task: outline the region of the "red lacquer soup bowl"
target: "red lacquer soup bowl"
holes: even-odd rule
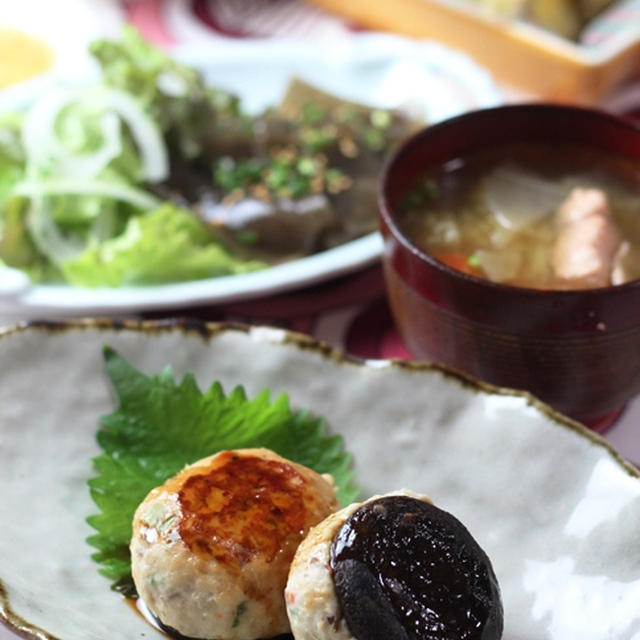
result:
[[[640,163],[640,128],[619,118],[596,110],[558,105],[532,104],[504,106],[468,113],[420,131],[398,150],[382,174],[379,200],[384,248],[383,264],[389,303],[397,326],[411,353],[419,358],[446,364],[497,386],[527,390],[562,413],[590,425],[601,424],[640,391],[640,280],[620,285],[582,290],[542,290],[498,284],[454,269],[416,247],[400,230],[398,217],[405,194],[427,170],[480,149],[513,142],[546,141],[555,144],[585,144],[603,152],[619,154]]]

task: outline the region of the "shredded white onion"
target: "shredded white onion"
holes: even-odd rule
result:
[[[128,187],[123,187],[118,191],[112,183],[74,183],[58,184],[52,181],[48,183],[22,183],[16,192],[31,198],[30,207],[27,218],[27,224],[33,240],[40,251],[58,266],[82,253],[93,242],[100,243],[113,236],[115,225],[112,210],[102,210],[90,225],[86,239],[73,234],[63,234],[56,223],[51,213],[46,197],[57,193],[56,189],[65,194],[98,195],[126,201],[146,209],[152,208],[158,201],[144,192]]]
[[[22,132],[22,138],[27,157],[28,170],[31,175],[38,175],[38,170],[43,169],[80,178],[92,177],[97,174],[121,153],[122,148],[120,124],[119,118],[113,113],[103,113],[99,121],[99,134],[104,143],[95,151],[74,154],[63,145],[57,135],[56,124],[58,117],[64,108],[77,100],[79,94],[61,89],[53,89],[36,102],[26,114]]]
[[[169,171],[168,152],[161,131],[133,97],[118,89],[101,87],[96,89],[74,91],[60,88],[48,92],[35,102],[26,114],[22,132],[23,145],[26,151],[29,175],[36,175],[39,168],[54,168],[56,172],[79,178],[89,178],[98,174],[109,162],[120,154],[122,149],[121,120],[127,125],[140,154],[144,178],[153,183],[167,178]],[[74,154],[63,145],[57,135],[56,124],[58,118],[64,108],[80,101],[104,111],[99,120],[99,133],[103,143],[96,151]]]
[[[79,237],[63,235],[54,220],[44,198],[35,198],[31,201],[31,205],[27,217],[27,223],[32,239],[43,255],[50,259],[53,264],[60,266],[63,262],[76,256],[84,250],[85,244]]]
[[[101,87],[95,91],[98,97],[102,99],[107,106],[115,111],[127,124],[141,155],[144,177],[151,182],[157,182],[169,177],[169,166],[168,151],[161,132],[156,124],[144,111],[139,103],[130,95],[124,91],[112,88]]]
[[[44,180],[28,180],[15,185],[14,194],[31,198],[58,195],[74,195],[101,196],[126,202],[138,208],[146,210],[157,207],[160,203],[157,198],[145,191],[120,183],[95,180],[82,180],[64,177]]]

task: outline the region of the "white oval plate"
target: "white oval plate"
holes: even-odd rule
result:
[[[419,109],[429,123],[434,123],[468,110],[498,104],[502,99],[490,75],[465,56],[435,43],[419,42],[385,34],[356,34],[336,41],[314,43],[277,40],[221,40],[215,44],[176,48],[175,57],[201,69],[210,83],[238,92],[249,111],[257,112],[279,100],[292,76],[297,75],[342,97],[384,107],[394,107],[409,104]],[[18,293],[13,290],[5,293],[0,313],[20,318],[47,315],[97,315],[108,313],[177,308],[203,304],[245,300],[301,287],[357,270],[375,262],[381,256],[382,242],[377,232],[336,248],[289,263],[246,274],[150,287],[128,287],[109,289],[84,289],[65,286],[28,286]],[[3,277],[0,271],[0,298],[3,292]]]
[[[65,640],[161,638],[99,575],[85,540],[92,531],[84,519],[96,511],[85,484],[92,471],[90,459],[98,453],[95,437],[98,417],[115,409],[102,360],[102,345],[111,345],[142,371],[154,375],[170,362],[177,377],[193,370],[203,390],[219,379],[227,391],[242,383],[251,397],[264,388],[288,393],[293,407],[307,407],[326,417],[331,430],[342,435],[355,460],[355,478],[367,495],[405,487],[430,495],[436,504],[460,517],[490,556],[502,588],[505,613],[505,640],[637,640],[640,636],[640,482],[637,474],[598,436],[563,418],[525,394],[492,389],[434,367],[387,361],[353,362],[302,335],[266,328],[132,324],[116,326],[89,322],[59,327],[45,325],[10,329],[0,334],[0,561],[0,617],[29,638]]]

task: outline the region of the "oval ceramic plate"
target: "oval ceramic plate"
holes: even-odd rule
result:
[[[412,41],[390,35],[374,34],[355,34],[333,43],[310,46],[308,42],[275,40],[222,40],[214,46],[208,45],[179,48],[174,52],[177,58],[200,69],[210,83],[239,93],[248,111],[256,112],[280,100],[292,76],[298,76],[339,96],[382,107],[409,106],[420,111],[428,123],[434,123],[465,111],[499,103],[500,95],[489,74],[465,56],[434,43]],[[0,313],[19,318],[58,314],[99,315],[107,313],[165,309],[254,298],[300,287],[353,271],[375,262],[381,254],[382,244],[378,233],[374,233],[328,251],[252,273],[167,285],[94,290],[59,286],[28,286],[16,292],[14,287],[4,287],[0,271],[0,292],[5,291],[5,304],[0,307]]]
[[[355,479],[368,495],[405,487],[430,495],[436,504],[460,517],[491,557],[502,588],[505,612],[505,640],[638,640],[640,636],[640,480],[599,437],[555,414],[525,394],[491,389],[437,368],[390,361],[354,362],[307,337],[274,329],[221,326],[132,324],[116,325],[89,323],[70,325],[45,325],[8,329],[0,335],[0,541],[0,618],[28,637],[61,640],[161,638],[99,575],[85,539],[92,531],[84,520],[95,511],[85,483],[92,474],[91,459],[98,452],[95,440],[98,417],[113,410],[114,402],[102,359],[102,346],[111,345],[142,371],[153,375],[170,362],[177,378],[192,370],[203,389],[219,379],[227,391],[241,383],[251,397],[264,388],[288,393],[293,407],[307,407],[327,418],[330,430],[343,436],[346,448],[354,454]]]

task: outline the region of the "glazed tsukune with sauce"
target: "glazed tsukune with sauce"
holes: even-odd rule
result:
[[[421,250],[453,268],[498,283],[529,288],[566,290],[596,288],[623,284],[640,278],[640,165],[631,160],[586,145],[542,142],[505,144],[463,155],[425,173],[404,195],[398,220],[401,231]]]
[[[339,508],[332,479],[281,457],[267,449],[239,449],[232,451],[222,451],[188,466],[148,495],[138,508],[134,518],[131,551],[133,577],[138,593],[159,625],[173,636],[211,640],[253,640],[278,636],[289,631],[283,593],[290,564],[299,544],[309,529]]]

